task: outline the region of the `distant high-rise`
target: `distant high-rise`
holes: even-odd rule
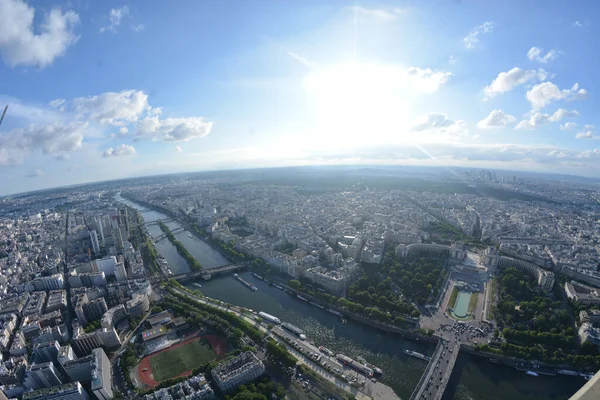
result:
[[[95,230],[91,230],[93,231],[89,231],[89,233],[94,253],[98,254],[100,251],[100,247],[97,234]]]
[[[105,245],[105,240],[103,226],[102,222],[103,218],[102,216],[99,216],[94,218],[96,229],[99,234],[100,234],[100,238],[102,242],[103,245]]]

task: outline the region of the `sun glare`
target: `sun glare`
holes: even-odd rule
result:
[[[402,76],[406,71],[375,64],[347,63],[324,68],[316,71],[306,78],[305,85],[316,116],[316,121],[321,147],[357,147],[370,143],[379,144],[397,139],[403,135],[409,108],[407,88]]]

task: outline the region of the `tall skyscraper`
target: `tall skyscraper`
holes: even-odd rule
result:
[[[103,245],[105,245],[105,240],[103,226],[102,222],[103,218],[103,216],[101,215],[99,216],[94,218],[95,223],[97,232],[100,234],[100,238],[102,242]]]
[[[89,233],[93,249],[96,254],[98,254],[100,251],[100,246],[97,235],[96,230],[91,230],[93,231],[89,231]]]

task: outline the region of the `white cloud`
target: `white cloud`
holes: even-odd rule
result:
[[[11,67],[22,65],[43,68],[52,64],[56,58],[65,54],[67,48],[75,44],[79,37],[74,30],[80,21],[78,14],[72,11],[63,12],[57,8],[52,9],[45,15],[42,23],[34,27],[34,19],[35,9],[26,4],[23,0],[1,0],[0,5],[0,52],[4,61]]]
[[[198,117],[182,118],[167,118],[162,120],[157,116],[148,116],[138,122],[136,132],[136,136],[141,139],[146,138],[152,138],[153,140],[174,141],[187,141],[191,139],[207,136],[211,132],[213,125],[211,121],[206,121],[202,118]]]
[[[581,132],[577,133],[576,138],[579,139],[589,139],[600,140],[600,136],[595,135],[594,130],[594,125],[585,124]]]
[[[355,13],[369,18],[373,18],[388,22],[395,21],[399,15],[404,14],[405,10],[399,8],[383,9],[384,8],[371,9],[358,6],[352,6],[351,8]]]
[[[443,133],[455,137],[467,135],[468,131],[466,127],[466,122],[462,120],[452,120],[448,118],[447,114],[443,113],[430,113],[422,119],[422,120],[411,127],[411,131],[418,132],[426,131]]]
[[[545,124],[549,122],[557,122],[565,118],[573,118],[579,116],[579,112],[575,110],[570,111],[565,109],[558,109],[555,113],[551,115],[538,112],[533,112],[528,120],[524,120],[519,122],[515,129],[520,130],[534,130],[539,126]]]
[[[505,114],[502,110],[494,110],[485,118],[477,123],[477,127],[484,129],[490,128],[503,127],[508,125],[516,121],[516,119],[513,115]]]
[[[183,151],[181,147],[182,146],[176,145],[175,148],[176,152],[181,152]]]
[[[574,110],[568,110],[561,108],[556,111],[553,115],[549,117],[549,121],[553,122],[557,122],[563,119],[564,118],[574,118],[579,116],[580,115],[578,111]]]
[[[15,164],[21,162],[25,154],[39,151],[44,154],[60,157],[81,147],[85,131],[89,124],[79,122],[73,123],[55,122],[57,123],[38,125],[32,124],[26,128],[21,128],[15,129],[7,134],[0,135],[0,165],[4,165]]]
[[[520,85],[522,85],[531,81],[541,81],[547,78],[547,74],[545,70],[541,69],[535,70],[526,70],[516,67],[506,72],[501,72],[489,85],[484,88],[484,93],[486,98],[490,98],[503,93],[510,91]]]
[[[466,48],[470,49],[474,48],[479,41],[479,35],[492,32],[496,25],[493,21],[487,21],[473,29],[463,40],[463,42]]]
[[[121,24],[123,19],[129,15],[129,9],[127,5],[120,8],[112,8],[109,13],[108,20],[109,18],[109,25],[105,27],[100,28],[100,32],[111,31],[109,32],[116,33],[118,28]]]
[[[452,73],[444,71],[434,71],[429,68],[424,69],[417,67],[411,67],[407,69],[408,75],[413,82],[414,86],[420,88],[420,91],[427,92],[431,92],[436,91],[447,82],[452,75]]]
[[[148,97],[143,91],[127,90],[128,91],[103,93],[95,96],[76,98],[72,100],[62,99],[51,100],[48,105],[28,104],[13,98],[0,98],[0,103],[10,103],[11,123],[22,126],[17,129],[0,134],[0,166],[20,164],[26,156],[32,156],[37,152],[59,159],[68,158],[70,153],[81,148],[86,140],[93,138],[97,141],[101,139],[130,137],[135,140],[146,139],[169,141],[184,141],[205,136],[211,132],[214,123],[198,117],[160,119],[162,108],[153,107],[148,104]],[[118,147],[116,151],[117,156],[120,151]]]
[[[527,54],[528,59],[532,61],[537,61],[543,63],[547,63],[552,60],[556,59],[558,57],[558,53],[556,50],[552,49],[542,56],[544,50],[537,47],[532,47]]]
[[[560,128],[560,129],[565,131],[572,130],[577,127],[577,124],[573,122],[566,122],[566,123],[561,125]]]
[[[577,100],[587,98],[587,91],[584,89],[579,89],[578,83],[576,83],[569,89],[560,90],[558,86],[551,82],[547,81],[548,82],[543,82],[534,86],[527,92],[526,97],[531,104],[533,109],[540,109],[550,104],[551,102],[559,100]]]
[[[589,26],[589,22],[587,21],[583,22],[578,20],[576,20],[572,25],[577,28],[583,28]]]
[[[62,112],[65,110],[66,100],[64,99],[56,99],[51,101],[50,100],[49,105],[52,107],[57,109]]]
[[[100,28],[99,31],[101,33],[108,31],[114,33],[118,33],[119,27],[123,25],[126,20],[129,20],[129,25],[130,29],[134,32],[140,32],[145,29],[145,25],[141,23],[134,23],[129,7],[125,4],[123,7],[117,8],[112,8],[109,13],[108,18],[108,25]]]
[[[73,103],[76,112],[85,117],[96,121],[104,125],[108,124],[118,126],[137,121],[148,108],[148,96],[143,91],[129,90],[118,92],[108,92],[95,96],[74,98]]]
[[[110,147],[103,151],[102,157],[123,156],[133,155],[137,152],[136,151],[134,147],[130,145],[121,144],[115,148]]]

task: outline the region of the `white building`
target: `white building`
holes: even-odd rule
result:
[[[264,364],[252,352],[248,351],[228,361],[219,365],[211,371],[211,373],[215,382],[223,392],[228,392],[244,384],[251,382],[264,374],[265,370]]]
[[[104,272],[105,276],[115,276],[115,269],[117,264],[117,260],[115,256],[108,256],[101,259],[94,260],[93,262],[96,266],[99,272]]]

